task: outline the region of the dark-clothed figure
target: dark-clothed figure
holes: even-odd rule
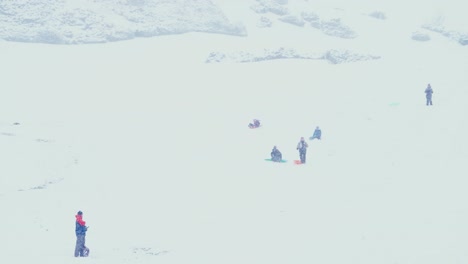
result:
[[[254,125],[255,127],[259,127],[260,125],[260,121],[256,119],[252,120],[254,121]]]
[[[314,131],[313,135],[308,139],[312,140],[316,138],[320,140],[321,140],[321,129],[317,126],[315,130]]]
[[[249,123],[249,128],[256,128],[260,127],[260,121],[257,119],[253,119],[253,122],[251,123]]]
[[[432,98],[433,90],[430,84],[429,83],[426,89],[425,88],[426,98],[426,105],[432,105]]]
[[[297,146],[297,150],[299,150],[300,158],[300,160],[302,164],[306,163],[306,154],[308,146],[307,142],[305,142],[304,137],[301,137],[300,141]]]
[[[272,161],[277,162],[281,162],[282,160],[282,153],[278,150],[276,146],[274,146],[271,153],[271,157]]]
[[[77,257],[87,257],[89,251],[85,245],[85,240],[86,234],[88,227],[87,228],[86,223],[82,218],[83,214],[80,210],[75,217],[76,217],[76,226],[75,231],[77,239],[76,244],[74,256]]]

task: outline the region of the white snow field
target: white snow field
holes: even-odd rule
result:
[[[468,51],[465,42],[467,19],[462,12],[468,6],[462,1],[369,2],[257,0],[227,1],[207,1],[203,8],[187,1],[118,1],[92,2],[100,7],[89,6],[89,11],[106,18],[105,5],[121,12],[128,3],[144,7],[162,5],[168,10],[185,10],[185,14],[199,13],[183,22],[171,23],[171,12],[157,19],[147,12],[141,15],[143,29],[160,20],[165,31],[171,33],[127,40],[86,38],[87,32],[77,30],[64,41],[56,42],[32,38],[41,27],[27,25],[7,14],[5,10],[32,10],[30,14],[41,14],[37,6],[46,5],[51,1],[31,1],[21,6],[18,1],[0,2],[0,73],[0,160],[1,260],[9,264],[39,263],[54,264],[148,264],[152,263],[255,264],[261,263],[324,264],[463,264],[468,262],[468,211],[467,198],[468,122],[467,87]],[[75,258],[75,213],[82,210],[89,229],[86,244],[92,250],[89,258]],[[322,128],[322,140],[309,141],[307,164],[295,165],[292,161],[299,158],[296,145],[301,137],[310,137],[317,125]],[[266,162],[275,144],[288,163],[280,164]],[[434,89],[433,106],[426,106],[424,90],[429,82]],[[64,30],[54,17],[42,21],[55,33]],[[226,21],[208,32],[198,16],[207,21]],[[262,120],[262,128],[253,130],[246,128],[254,117]],[[112,30],[93,31],[109,37],[121,25],[131,25],[120,21]],[[225,26],[245,30],[244,34],[232,34]],[[30,39],[8,38],[4,36],[26,36]],[[214,13],[203,13],[207,5]],[[54,12],[61,12],[58,3]]]

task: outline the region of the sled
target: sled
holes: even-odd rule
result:
[[[286,160],[282,160],[278,162],[276,163],[285,163],[288,161]],[[265,159],[265,161],[274,162],[276,161],[274,161],[270,158],[271,159]]]

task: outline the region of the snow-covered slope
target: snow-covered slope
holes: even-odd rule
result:
[[[275,1],[295,17],[309,5],[322,21],[337,19],[356,34],[354,38],[333,37],[307,22],[302,26],[280,20],[283,15],[271,12],[259,13],[256,5],[276,5],[272,2],[212,0],[230,21],[241,21],[249,34],[245,37],[197,32],[92,45],[48,45],[0,40],[0,88],[0,156],[1,262],[10,264],[40,263],[55,264],[174,264],[185,263],[226,264],[255,263],[334,264],[338,263],[381,264],[409,263],[422,264],[459,264],[468,262],[465,246],[468,242],[466,194],[468,149],[467,89],[468,51],[457,40],[420,27],[433,21],[432,0],[403,8],[395,2],[343,1]],[[92,250],[89,259],[74,259],[74,214],[81,209],[88,224],[87,244]],[[317,125],[323,129],[322,141],[309,141],[308,163],[300,167],[290,162],[298,157],[296,145],[301,136],[309,137]],[[282,164],[264,162],[275,144],[289,162]],[[426,106],[424,90],[428,82],[434,89],[433,107]],[[463,32],[454,21],[447,17],[442,23],[447,30]],[[251,61],[256,63],[207,63],[207,58],[228,57],[224,62]],[[259,118],[264,126],[251,131],[246,125],[253,118]],[[257,27],[262,16],[271,20],[271,27]],[[367,54],[380,58],[358,61]]]
[[[281,59],[301,59],[326,60],[334,64],[381,58],[388,55],[388,48],[402,46],[407,39],[420,42],[429,42],[440,35],[465,46],[468,42],[468,33],[463,25],[464,15],[457,6],[460,0],[455,0],[442,4],[435,0],[414,2],[410,7],[405,3],[379,4],[357,3],[351,4],[338,1],[276,0],[242,0],[233,2],[222,0],[200,1],[174,0],[134,0],[104,1],[88,0],[79,1],[65,0],[53,1],[49,0],[39,1],[25,0],[27,1],[0,1],[0,38],[9,41],[60,44],[98,43],[132,39],[140,37],[150,37],[195,32],[213,33],[234,36],[229,47],[207,43],[214,48],[206,54],[205,61],[210,63],[217,62],[252,62]],[[398,38],[391,32],[400,32]]]
[[[171,0],[120,0],[116,1],[110,0],[83,0],[79,1],[71,0],[26,0],[24,1],[0,1],[0,38],[11,41],[48,43],[59,44],[96,43],[131,39],[137,37],[145,37],[192,32],[201,32],[227,34],[243,36],[247,33],[242,25],[231,24],[220,9],[209,1]]]
[[[342,1],[266,0],[239,1],[238,5],[243,7],[234,8],[223,0],[213,1],[225,10],[227,15],[233,19],[242,20],[246,26],[249,34],[247,40],[232,48],[218,48],[208,55],[206,62],[250,62],[277,59],[323,59],[333,63],[353,62],[360,60],[376,59],[392,56],[398,51],[407,47],[407,40],[422,42],[439,39],[440,33],[456,43],[464,45],[467,33],[466,29],[463,25],[466,20],[462,11],[457,8],[462,2],[455,0],[445,3],[434,1],[413,1],[410,5],[403,1],[398,1],[390,3],[371,3],[364,1],[357,1],[350,3]]]

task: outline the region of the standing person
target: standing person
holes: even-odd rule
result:
[[[433,92],[432,88],[430,84],[429,83],[426,89],[425,88],[426,98],[426,105],[432,105],[432,96]]]
[[[311,140],[315,139],[316,138],[320,140],[321,140],[321,129],[317,126],[312,136],[313,137],[308,138]]]
[[[75,216],[76,218],[76,226],[75,231],[77,239],[76,244],[74,256],[77,257],[87,257],[89,253],[89,249],[85,246],[85,238],[88,227],[87,228],[86,223],[82,218],[83,214],[82,211],[78,211],[77,215]]]
[[[301,137],[300,141],[297,146],[297,150],[299,150],[301,164],[307,163],[306,162],[306,153],[308,145],[306,141],[305,143],[304,137]]]

